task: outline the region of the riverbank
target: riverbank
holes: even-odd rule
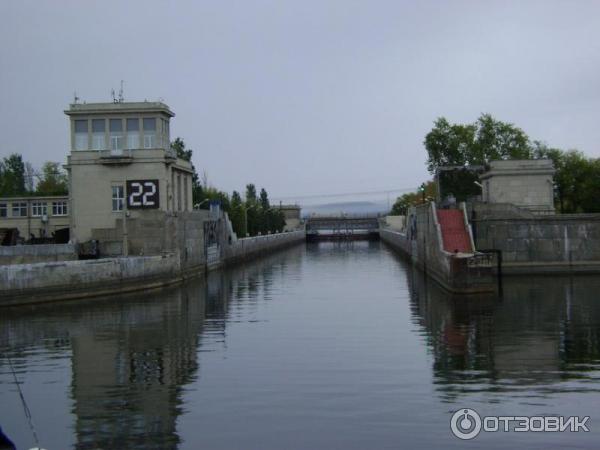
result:
[[[69,261],[6,265],[0,266],[0,306],[13,306],[40,303],[59,300],[81,299],[100,296],[121,294],[129,292],[153,289],[177,283],[187,278],[202,275],[208,270],[224,265],[236,264],[305,241],[304,231],[292,232],[238,239],[221,246],[218,255],[218,264],[208,266],[206,260],[195,265],[186,264],[184,255],[179,252],[166,253],[162,255],[148,256],[115,257],[92,260]]]

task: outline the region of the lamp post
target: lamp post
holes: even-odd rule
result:
[[[246,236],[248,236],[248,220],[247,213],[249,209],[252,209],[256,207],[256,205],[251,205],[248,207],[244,208],[244,220]]]
[[[422,183],[419,189],[421,191],[422,197],[422,203],[425,203],[425,190],[426,188],[425,183]]]

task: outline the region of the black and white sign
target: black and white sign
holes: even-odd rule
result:
[[[126,184],[127,192],[127,209],[155,209],[159,208],[159,180],[127,180]]]

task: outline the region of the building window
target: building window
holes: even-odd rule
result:
[[[7,203],[0,203],[0,218],[6,218],[8,214],[8,207]]]
[[[166,150],[170,148],[169,133],[169,121],[165,119],[161,119],[162,127],[162,134],[163,146]]]
[[[95,150],[103,150],[107,148],[106,143],[106,137],[105,133],[106,129],[106,123],[105,119],[92,119],[92,148]]]
[[[110,119],[110,126],[109,124],[110,133],[111,149],[113,152],[117,152],[121,151],[124,147],[123,124],[122,119]]]
[[[140,138],[139,119],[135,118],[126,118],[127,130],[127,149],[140,149]]]
[[[27,203],[23,202],[15,202],[17,203],[12,203],[12,217],[26,217],[27,215]]]
[[[88,120],[74,120],[75,142],[75,150],[88,150]]]
[[[47,215],[47,204],[44,202],[40,202],[36,201],[31,203],[31,215],[34,217],[41,217]]]
[[[52,202],[52,215],[55,216],[66,216],[68,213],[68,208],[67,201],[56,201]]]
[[[112,212],[122,211],[124,206],[124,190],[123,186],[112,186]]]
[[[144,148],[156,148],[156,118],[143,118],[144,144]]]

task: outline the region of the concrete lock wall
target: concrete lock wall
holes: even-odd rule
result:
[[[242,261],[276,249],[305,241],[305,232],[303,231],[297,231],[280,233],[233,240],[231,244],[225,245],[223,253],[223,259],[226,264]]]
[[[433,278],[446,289],[451,292],[470,293],[488,292],[494,290],[495,285],[491,262],[480,255],[455,255],[443,250],[442,235],[437,219],[435,204],[431,204],[416,207],[408,214],[406,224],[406,233],[399,232],[386,228],[380,229],[380,238],[400,253],[410,258],[415,265]]]
[[[524,271],[528,273],[534,270],[543,272],[562,271],[600,271],[600,214],[555,215],[532,218],[516,218],[490,213],[485,206],[478,205],[474,208],[475,218],[472,222],[473,232],[477,248],[488,249],[497,249],[502,251],[503,267],[507,273]]]
[[[206,269],[206,261],[204,235],[204,223],[208,220],[227,221],[226,216],[212,217],[205,211],[159,215],[154,220],[134,221],[128,225],[128,232],[133,236],[129,242],[132,251],[140,252],[137,256],[105,258],[90,260],[28,264],[20,264],[0,266],[0,306],[18,305],[48,301],[89,297],[157,287],[177,282],[188,276],[202,274]],[[214,266],[238,262],[297,243],[303,242],[305,238],[304,230],[239,239],[225,232],[219,237],[221,250],[220,257],[221,263]],[[104,237],[119,237],[114,229]],[[146,252],[159,252],[159,255],[141,255]],[[227,231],[231,227],[221,227]]]
[[[180,256],[182,264],[184,270],[202,266],[205,262],[204,247],[204,235],[203,226],[209,215],[208,211],[202,210],[174,213],[159,211],[146,211],[143,217],[131,218],[126,219],[126,225],[128,248],[129,255],[134,256],[160,255],[166,252],[174,253]],[[101,229],[94,229],[91,236],[99,242],[100,256],[122,256],[124,227],[122,218],[117,220],[115,228]]]
[[[396,231],[403,231],[405,228],[406,217],[404,215],[400,215],[396,216],[389,215],[384,218],[384,219],[386,226]]]
[[[42,262],[50,262],[74,260],[79,258],[74,244],[44,244],[42,245],[28,245],[6,246],[0,246],[0,265],[22,264],[26,264]]]
[[[146,288],[166,285],[181,279],[181,269],[177,255],[114,258],[91,260],[12,265],[0,267],[0,306],[16,305],[39,302],[52,299],[82,298],[112,293],[119,293],[138,289],[141,284]]]

